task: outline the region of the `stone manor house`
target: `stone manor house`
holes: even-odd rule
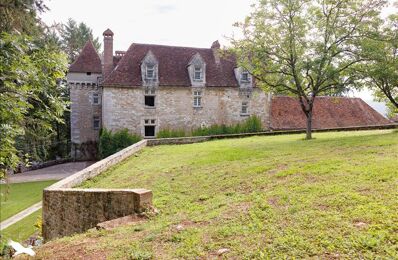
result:
[[[305,119],[296,99],[289,97],[272,96],[256,87],[250,74],[237,66],[235,61],[219,55],[220,45],[217,40],[208,48],[180,47],[133,43],[127,51],[113,51],[113,32],[108,28],[103,34],[104,53],[100,58],[92,43],[87,42],[75,62],[70,66],[67,78],[70,90],[71,106],[71,133],[72,143],[79,144],[98,139],[100,127],[112,130],[126,129],[145,138],[153,138],[161,129],[188,130],[218,124],[232,125],[243,121],[253,114],[260,118],[264,129],[299,129],[305,127]],[[315,103],[314,128],[324,128],[386,124],[390,122],[379,114],[359,98],[343,98],[319,97]]]

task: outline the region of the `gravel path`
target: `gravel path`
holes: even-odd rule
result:
[[[56,180],[60,180],[69,176],[89,166],[95,162],[87,161],[89,162],[73,162],[61,164],[56,165],[40,169],[17,174],[13,174],[8,176],[9,183],[33,182],[36,181]]]
[[[37,203],[26,209],[7,219],[0,223],[0,230],[2,230],[10,226],[28,216],[33,213],[42,208],[42,203],[41,201]]]

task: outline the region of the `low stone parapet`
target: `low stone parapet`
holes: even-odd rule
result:
[[[129,157],[142,149],[147,146],[147,140],[143,140],[130,146],[88,167],[48,187],[48,189],[65,188],[71,188],[79,185],[86,180],[92,178],[105,171],[114,165],[115,165]]]
[[[147,208],[151,207],[152,203],[152,192],[144,189],[127,189],[123,190],[119,189],[45,189],[43,193],[43,227],[42,231],[44,240],[46,241],[61,237],[83,232],[94,227],[99,223],[142,212]]]

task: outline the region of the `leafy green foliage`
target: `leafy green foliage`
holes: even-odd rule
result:
[[[99,51],[101,45],[98,37],[94,38],[93,35],[92,29],[88,27],[85,23],[81,22],[78,24],[77,22],[70,18],[67,23],[63,25],[60,31],[61,41],[62,47],[68,55],[70,62],[74,61],[85,44],[89,40],[93,42],[95,48]]]
[[[359,40],[364,38],[371,29],[373,22],[377,20],[381,9],[387,1],[383,0],[351,0],[341,1],[329,0],[325,1],[311,0],[261,0],[253,7],[253,11],[244,22],[235,24],[243,31],[243,39],[232,39],[233,48],[229,50],[237,57],[239,65],[248,71],[257,80],[258,84],[267,90],[276,93],[283,93],[295,96],[301,104],[301,108],[307,119],[307,139],[311,138],[313,106],[315,98],[320,95],[329,95],[343,92],[353,83],[355,76],[348,73],[350,68],[361,60],[358,53]]]
[[[120,130],[115,132],[105,129],[101,129],[99,145],[99,152],[101,158],[105,158],[131,145],[140,141],[141,137],[129,133],[127,129]]]
[[[185,137],[187,135],[185,131],[186,130],[177,130],[163,129],[157,132],[157,138],[172,138]]]
[[[31,41],[28,37],[21,35],[14,35],[3,33],[0,36],[0,133],[1,140],[0,145],[0,174],[4,175],[6,170],[15,167],[19,160],[15,144],[17,137],[25,135],[38,136],[50,136],[53,132],[53,122],[63,123],[63,114],[67,106],[67,101],[63,99],[61,93],[63,89],[60,79],[64,78],[67,65],[66,56],[55,47],[46,45],[42,46],[38,43]]]
[[[47,10],[48,10],[43,0],[2,0],[0,3],[0,32],[6,32],[10,33],[17,32],[25,34],[38,36],[42,34],[42,28],[38,26],[39,22],[37,15]]]
[[[387,102],[391,114],[398,110],[398,28],[398,15],[392,15],[388,17],[386,24],[381,20],[376,24],[374,26],[371,36],[363,39],[361,47],[361,56],[363,57],[364,61],[354,68],[360,79],[359,83],[364,85],[373,90],[375,95],[379,100]]]
[[[237,124],[233,126],[221,125],[215,125],[208,127],[204,127],[195,129],[190,133],[188,133],[183,130],[171,130],[167,129],[159,131],[157,135],[158,138],[171,138],[175,137],[196,136],[201,136],[218,135],[229,134],[250,133],[259,132],[263,130],[260,118],[256,116],[251,116],[245,120],[242,124]]]
[[[193,131],[192,134],[194,136],[221,135],[224,134],[228,134],[251,133],[258,132],[262,131],[262,126],[260,118],[256,116],[250,116],[249,118],[245,120],[242,124],[237,124],[234,126],[218,125],[214,125],[207,128],[200,128]]]

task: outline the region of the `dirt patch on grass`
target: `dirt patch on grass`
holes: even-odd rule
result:
[[[240,215],[247,215],[252,205],[252,203],[248,202],[240,202],[242,203],[237,203],[230,205],[228,209],[224,211],[222,215],[219,217],[225,220],[235,219],[236,217]]]
[[[273,175],[280,172],[285,170],[289,168],[290,167],[286,164],[283,164],[279,165],[275,168],[268,171],[266,172],[269,174]]]
[[[106,259],[108,254],[106,251],[97,249],[98,239],[94,238],[85,238],[78,243],[72,245],[69,243],[64,244],[61,242],[48,243],[38,249],[36,259],[52,259],[63,260],[76,259],[95,260],[99,260]],[[17,258],[20,259],[29,259],[27,258]]]
[[[275,197],[271,197],[267,199],[269,205],[270,205],[277,208],[280,206],[279,202],[279,198]]]
[[[145,217],[147,216],[134,214],[132,215],[126,216],[124,217],[111,220],[97,224],[97,229],[101,229],[110,230],[117,227],[124,225],[131,225],[138,224],[144,222],[149,218]]]

